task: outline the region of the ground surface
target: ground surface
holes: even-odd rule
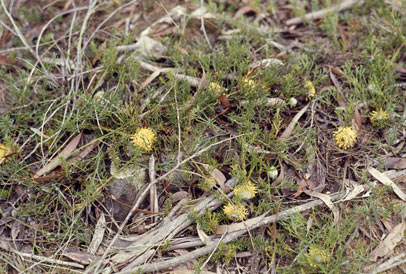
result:
[[[406,161],[406,114],[405,103],[406,73],[406,4],[401,0],[329,1],[240,1],[236,0],[208,1],[1,1],[0,27],[0,273],[110,273],[114,272],[235,273],[404,273],[406,269],[405,215]]]

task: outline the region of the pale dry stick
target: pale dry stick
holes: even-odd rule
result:
[[[404,263],[406,263],[406,258],[405,260],[406,254],[406,253],[402,253],[402,254],[396,256],[386,261],[375,268],[373,272],[370,273],[373,274],[377,274],[395,267]]]
[[[333,12],[339,12],[349,8],[358,2],[362,3],[364,1],[356,0],[346,0],[334,6],[324,9],[309,13],[301,17],[297,17],[290,19],[286,21],[286,25],[290,26],[299,24],[305,21],[322,18]]]
[[[150,193],[150,208],[152,212],[158,212],[159,210],[158,199],[157,194],[157,190],[156,183],[152,183],[153,185],[151,186]],[[149,174],[150,182],[154,182],[156,178],[155,167],[155,158],[153,154],[151,154],[149,162]],[[158,220],[158,216],[154,216],[156,217],[153,217],[154,222],[157,222]]]
[[[122,272],[121,270],[119,273],[123,272],[134,273],[134,272],[137,273],[133,270],[137,269],[137,266],[143,263],[144,263],[155,254],[156,250],[152,249],[150,249],[145,252],[145,253],[138,257],[124,268]]]
[[[188,241],[187,241],[180,243],[172,243],[167,250],[170,251],[172,251],[178,249],[185,249],[192,248],[204,245],[200,238],[196,237],[196,238],[191,239]],[[212,237],[208,236],[213,239],[214,241],[214,237]]]
[[[180,264],[196,259],[200,257],[208,254],[213,251],[216,247],[217,243],[213,243],[199,249],[191,252],[183,256],[161,262],[141,265],[139,268],[143,273],[159,271],[166,269],[173,268]],[[299,206],[297,206],[292,208],[271,216],[263,218],[262,220],[248,227],[249,231],[255,229],[259,227],[286,219],[292,215],[298,213],[308,210],[317,206],[324,205],[324,202],[321,200],[315,200]],[[222,242],[226,243],[230,242],[243,235],[248,231],[244,229],[229,233],[225,235]],[[332,200],[335,201],[339,200],[347,194],[347,192],[340,192],[340,193],[332,195]],[[363,188],[366,190],[370,188],[367,186]]]
[[[72,262],[68,262],[60,260],[50,258],[38,255],[36,255],[28,253],[21,252],[17,250],[16,250],[10,246],[9,248],[5,248],[5,247],[0,245],[0,247],[13,253],[14,253],[19,256],[32,259],[50,263],[55,264],[73,267],[79,268],[83,269],[84,267],[83,265],[76,263]]]
[[[236,139],[245,135],[244,133],[239,135],[230,137],[210,145],[205,148],[198,151],[181,162],[176,165],[170,170],[156,179],[147,186],[141,194],[139,198],[130,211],[120,226],[116,234],[109,245],[106,249],[96,265],[94,272],[97,273],[102,263],[106,257],[128,222],[130,218],[139,206],[142,201],[151,188],[152,184],[156,183],[162,180],[168,176],[181,166],[186,163],[195,158],[198,157],[213,147],[214,147],[225,142],[232,141],[230,140]],[[85,273],[89,273],[90,267]]]
[[[216,245],[208,257],[202,265],[201,264],[200,271],[202,271],[205,266],[210,260],[214,253],[218,248],[218,247],[226,234],[226,233],[227,232],[223,233],[220,239],[218,240]]]
[[[205,39],[208,44],[211,50],[212,49],[213,49],[208,37],[205,29],[204,18],[204,14],[203,10],[204,0],[201,0],[200,2],[201,18],[200,16],[201,22],[201,29],[204,35]]]

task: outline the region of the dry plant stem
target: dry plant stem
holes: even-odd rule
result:
[[[143,273],[159,271],[166,269],[173,268],[180,264],[196,259],[200,257],[208,254],[214,250],[217,245],[217,240],[215,243],[208,245],[197,250],[191,252],[183,256],[161,262],[150,264],[145,264],[139,267]],[[248,227],[249,230],[252,230],[264,225],[270,224],[287,218],[296,213],[305,211],[307,210],[324,204],[323,200],[315,200],[299,206],[283,211],[278,214],[263,218],[262,220]],[[245,234],[248,231],[244,229],[229,233],[225,235],[222,241],[224,243],[228,243]],[[338,201],[346,195],[346,192],[341,192],[332,196],[332,201]],[[364,187],[365,190],[370,188]]]
[[[39,62],[40,62],[40,58],[36,53],[30,46],[22,33],[16,24],[13,18],[7,9],[6,4],[5,6],[4,0],[0,0],[2,8],[8,18],[12,24],[16,33],[17,33],[18,37],[24,45]]]
[[[62,16],[73,12],[74,14],[74,18],[76,17],[76,13],[79,11],[87,9],[87,7],[78,7],[80,8],[75,8],[61,13],[55,16],[47,22],[41,30],[41,31],[38,36],[37,42],[35,48],[35,55],[38,56],[39,56],[39,49],[41,40],[44,33],[48,27],[53,21]],[[71,23],[70,36],[71,38],[72,30],[72,25]],[[68,47],[68,50],[70,50],[70,47]]]
[[[201,150],[196,152],[192,155],[176,165],[176,166],[149,184],[141,194],[140,197],[135,204],[128,214],[123,222],[120,226],[116,234],[113,239],[109,245],[106,249],[103,255],[98,261],[95,268],[94,272],[97,273],[102,263],[109,253],[114,244],[119,237],[124,228],[128,222],[130,218],[143,200],[150,189],[152,185],[167,177],[173,172],[184,164],[197,157],[207,151],[211,148],[216,146],[222,143],[227,142],[245,135],[243,134],[240,135],[234,136],[210,145],[205,148]],[[90,268],[85,272],[88,273],[92,269]]]
[[[339,4],[332,7],[313,12],[309,13],[302,17],[297,17],[290,19],[286,21],[286,25],[290,26],[299,24],[305,21],[307,21],[324,17],[330,13],[335,12],[339,12],[343,10],[347,9],[355,4],[356,3],[361,1],[357,0],[346,0],[344,1],[343,1]]]
[[[202,0],[200,1],[201,17],[201,29],[203,32],[205,39],[207,42],[210,48],[211,50],[212,48],[212,46],[210,42],[205,29],[204,20],[204,15],[203,10],[204,0]]]
[[[99,31],[102,26],[106,23],[119,11],[123,9],[128,6],[138,2],[138,0],[134,0],[121,6],[117,8],[112,12],[110,13],[108,17],[101,22],[92,33],[84,44],[83,49],[84,50],[85,50],[90,42],[93,38],[95,34]]]

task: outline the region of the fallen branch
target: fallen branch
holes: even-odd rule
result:
[[[349,8],[358,2],[361,2],[358,0],[346,0],[341,2],[341,3],[331,7],[317,11],[309,13],[303,16],[290,19],[286,21],[286,25],[290,26],[299,24],[305,21],[322,18],[329,14],[330,13],[335,12],[339,12],[341,11]]]
[[[299,206],[286,210],[274,215],[268,217],[264,217],[261,221],[254,223],[245,229],[240,230],[236,231],[226,234],[223,238],[218,240],[214,240],[213,243],[201,248],[179,257],[178,257],[162,262],[140,265],[139,268],[143,273],[159,271],[166,269],[170,269],[175,267],[179,265],[206,255],[210,253],[215,249],[218,244],[220,240],[224,243],[230,242],[247,233],[247,231],[255,229],[262,226],[280,221],[286,219],[292,215],[299,212],[303,212],[310,209],[324,204],[323,200],[315,200]],[[348,192],[341,192],[331,196],[331,201],[338,201],[345,196]],[[364,185],[364,191],[370,188]],[[125,271],[123,272],[119,272],[120,274],[129,273]]]
[[[173,172],[186,163],[195,158],[198,157],[213,147],[215,147],[220,144],[226,142],[227,142],[245,135],[241,134],[242,135],[233,136],[210,145],[196,152],[192,155],[179,163],[169,171],[157,178],[148,185],[140,195],[139,198],[132,208],[123,222],[120,226],[116,234],[109,245],[105,250],[103,255],[94,266],[95,268],[93,271],[96,273],[107,256],[123,230],[130,218],[139,206],[149,192],[152,185],[162,180],[168,176]],[[180,228],[183,228],[187,220],[187,215],[186,218],[183,222],[177,223],[171,222],[168,227],[163,230],[158,229],[153,231],[152,235],[153,245],[155,245],[161,241],[159,239],[163,240],[167,237],[161,237],[164,235],[171,238],[178,233]],[[118,254],[114,257],[118,260],[123,262],[127,260],[127,259],[131,259],[135,256],[140,254],[140,252],[134,250],[131,252],[125,252],[121,254]],[[137,242],[137,247],[143,249],[148,248],[147,244],[144,245]],[[206,206],[201,209],[210,208],[210,202],[215,201],[219,202],[213,197],[213,200],[208,202]],[[91,266],[85,273],[89,273],[92,268]],[[142,234],[142,240],[146,239]],[[196,212],[198,210],[195,208]]]

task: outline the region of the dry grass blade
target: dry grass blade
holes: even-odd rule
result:
[[[290,137],[291,134],[296,124],[301,117],[306,111],[309,106],[309,104],[307,104],[301,111],[297,113],[289,124],[288,126],[279,138],[280,139],[285,140]]]
[[[61,164],[61,157],[63,158],[67,158],[76,148],[82,136],[83,131],[81,133],[71,140],[71,141],[62,151],[62,152],[55,157],[47,164],[45,166],[35,173],[34,178],[37,178],[51,171]]]

